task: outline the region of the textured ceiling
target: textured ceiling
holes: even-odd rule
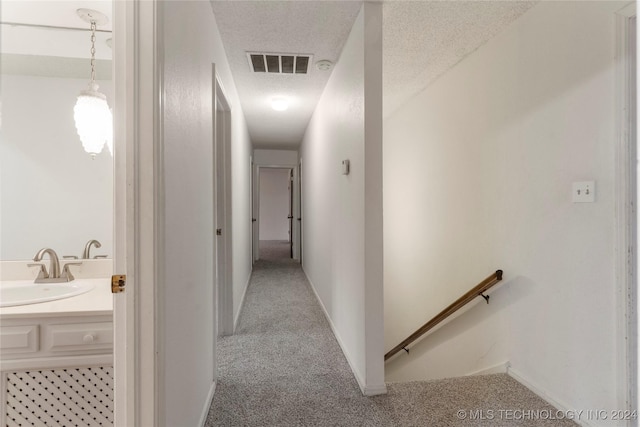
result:
[[[246,117],[251,137],[256,148],[297,148],[330,73],[317,71],[312,65],[310,77],[251,74],[246,51],[313,54],[315,62],[322,59],[337,60],[362,3],[361,1],[245,1],[213,0],[212,5]],[[414,1],[383,1],[383,32],[384,110],[387,116],[468,55],[497,34],[536,3],[536,1],[471,1],[443,0],[437,1],[418,0]],[[277,96],[283,96],[291,100],[291,107],[286,112],[275,112],[270,107],[270,100]]]
[[[308,123],[331,72],[317,70],[314,63],[321,59],[336,62],[361,6],[360,2],[336,1],[213,1],[212,5],[246,118],[253,144],[257,148],[297,149]],[[311,54],[314,58],[307,75],[274,75],[267,73],[252,73],[245,52]],[[273,110],[269,104],[274,97],[283,97],[291,101],[288,110],[279,112]]]
[[[396,1],[383,4],[383,75],[385,116],[391,113],[413,96],[423,90],[436,79],[464,58],[500,32],[512,22],[538,2],[535,1]]]

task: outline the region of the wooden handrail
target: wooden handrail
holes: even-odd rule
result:
[[[406,348],[409,345],[440,323],[455,312],[474,299],[479,296],[483,296],[488,304],[489,300],[489,296],[485,296],[483,293],[490,288],[502,280],[503,270],[498,270],[494,273],[485,279],[454,302],[425,324],[398,345],[385,354],[384,359],[385,361],[403,349],[408,352]]]

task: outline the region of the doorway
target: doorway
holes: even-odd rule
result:
[[[215,108],[213,121],[214,125],[214,162],[215,168],[214,177],[214,187],[215,239],[214,263],[215,267],[215,289],[214,296],[218,314],[216,331],[218,336],[229,335],[233,333],[233,309],[231,276],[232,278],[231,246],[231,235],[232,231],[229,210],[231,205],[230,176],[230,167],[231,121],[231,110],[220,81],[216,76],[214,64],[213,69],[214,89],[213,100]]]
[[[271,258],[276,255],[280,258],[287,258],[300,262],[301,229],[299,225],[300,221],[300,199],[299,171],[298,166],[267,166],[253,165],[253,220],[253,262],[264,258],[265,253],[260,252],[268,251],[267,257]]]
[[[292,231],[293,219],[293,168],[261,168],[259,175],[259,214],[258,219],[259,259],[272,258],[293,258],[293,235]]]

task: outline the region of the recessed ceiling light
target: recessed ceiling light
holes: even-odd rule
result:
[[[331,61],[327,60],[321,60],[317,62],[316,63],[316,68],[321,71],[327,71],[331,69],[332,65],[333,65]]]
[[[271,105],[274,110],[279,111],[283,111],[287,110],[289,106],[289,102],[285,99],[280,97],[276,98],[272,98]]]

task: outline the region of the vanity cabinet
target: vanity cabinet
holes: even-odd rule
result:
[[[56,301],[36,304],[0,308],[0,372],[1,378],[0,427],[26,426],[113,426],[113,336],[112,299],[108,279],[91,279],[94,289],[84,294]]]
[[[111,315],[101,316],[49,317],[18,319],[3,319],[0,325],[0,359],[3,371],[8,366],[32,365],[34,360],[46,360],[50,358],[112,354],[113,346],[113,325]]]
[[[72,426],[109,426],[113,424],[113,324],[111,315],[83,315],[79,316],[51,316],[2,319],[0,326],[0,357],[2,380],[2,426],[38,426],[47,425]]]
[[[113,325],[111,316],[101,316],[88,319],[84,318],[49,318],[7,321],[3,321],[0,327],[0,359],[5,367],[6,362],[21,364],[32,358],[62,357],[71,355],[92,354],[111,354],[113,346]]]

